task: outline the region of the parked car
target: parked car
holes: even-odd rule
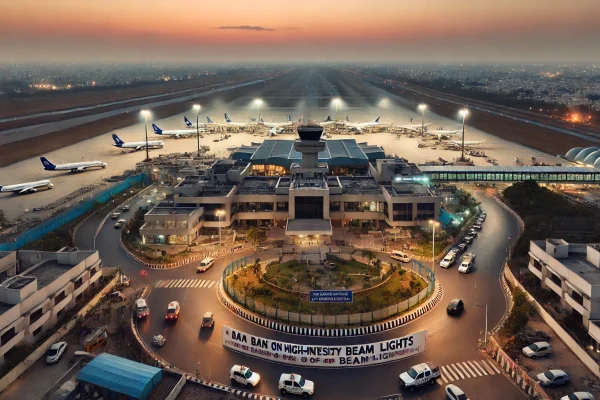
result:
[[[530,330],[531,331],[520,332],[516,334],[515,339],[520,342],[529,344],[537,342],[548,341],[550,340],[550,336],[546,332]]]
[[[530,358],[534,359],[538,357],[550,355],[551,353],[551,349],[550,345],[546,342],[537,342],[523,348],[522,351],[524,355]]]
[[[440,261],[440,266],[443,268],[448,268],[453,264],[455,263],[456,259],[456,253],[452,251],[450,251],[444,258],[444,259]]]
[[[590,393],[588,392],[574,392],[574,393],[567,395],[563,396],[560,400],[595,400],[594,396]]]
[[[475,237],[476,237],[478,233],[477,232],[474,228],[472,228],[468,231],[468,235]]]
[[[213,328],[214,326],[214,317],[212,312],[206,312],[203,317],[202,323],[201,324],[201,328]]]
[[[477,230],[481,230],[482,229],[482,225],[480,224],[475,224],[474,223],[473,228]]]
[[[234,365],[230,371],[230,378],[232,382],[236,382],[245,385],[249,388],[256,386],[260,381],[260,375],[252,371],[247,367],[238,365]]]
[[[466,236],[465,236],[464,240],[467,244],[471,244],[473,241],[474,237],[470,235]]]
[[[124,301],[126,300],[126,296],[124,295],[119,291],[113,291],[115,292],[111,292],[108,296],[111,301],[116,302]]]
[[[463,242],[458,245],[459,252],[461,252],[461,253],[465,251],[466,251],[468,244],[469,243]]]
[[[464,302],[460,299],[454,299],[448,304],[447,309],[447,314],[452,315],[459,315],[463,312],[464,308]]]
[[[469,400],[465,393],[457,386],[453,384],[450,384],[446,386],[445,391],[448,398],[452,400]]]
[[[287,374],[285,373],[280,376],[278,387],[282,395],[284,395],[288,393],[300,395],[305,398],[311,396],[314,392],[314,381],[307,380],[298,374]]]
[[[536,377],[539,382],[542,386],[549,387],[559,386],[567,384],[570,382],[570,378],[566,372],[557,369],[553,369],[539,374]]]
[[[53,344],[48,351],[45,362],[48,364],[53,364],[59,361],[59,360],[66,350],[67,346],[67,342],[60,342]]]

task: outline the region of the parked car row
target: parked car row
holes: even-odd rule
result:
[[[306,398],[310,396],[314,393],[314,382],[306,379],[298,374],[294,374],[282,373],[278,383],[278,388],[282,395],[291,394],[296,394]],[[250,388],[257,386],[261,380],[260,375],[249,368],[245,366],[235,365],[230,369],[230,382],[242,384]]]

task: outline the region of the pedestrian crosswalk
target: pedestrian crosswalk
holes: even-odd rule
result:
[[[500,374],[500,370],[495,366],[493,362],[483,359],[478,360],[474,360],[444,365],[439,367],[441,374],[439,379],[437,380],[438,384],[443,385],[464,379]]]
[[[173,279],[169,280],[160,280],[156,282],[155,287],[158,288],[211,288],[215,286],[218,281],[213,280],[191,279]]]

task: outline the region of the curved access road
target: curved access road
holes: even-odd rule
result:
[[[194,265],[168,270],[148,270],[147,276],[140,276],[141,267],[129,259],[120,248],[118,242],[119,233],[108,220],[99,230],[96,245],[104,264],[111,266],[120,265],[123,271],[132,277],[135,286],[148,284],[153,288],[148,300],[151,314],[147,320],[140,322],[138,328],[144,340],[149,344],[154,334],[161,333],[167,337],[166,345],[156,351],[160,356],[178,368],[194,373],[198,364],[202,376],[218,382],[228,383],[230,366],[237,364],[247,365],[261,374],[262,381],[253,391],[264,394],[276,395],[279,373],[293,371],[315,381],[316,391],[314,398],[362,399],[378,397],[400,392],[397,382],[398,374],[417,362],[432,361],[443,367],[443,379],[436,385],[411,393],[404,393],[404,398],[442,399],[445,383],[455,383],[473,399],[516,399],[522,396],[521,392],[506,378],[484,361],[477,348],[478,340],[482,339],[485,323],[485,308],[475,305],[488,303],[488,325],[490,330],[499,322],[506,310],[506,300],[498,280],[509,242],[518,236],[519,228],[513,216],[491,198],[485,198],[481,191],[476,194],[488,216],[483,228],[469,250],[477,254],[476,269],[469,275],[458,274],[456,265],[447,270],[436,267],[436,274],[444,289],[442,304],[415,321],[393,330],[366,336],[342,338],[314,338],[285,334],[260,327],[235,315],[220,303],[215,293],[224,268],[231,260],[253,253],[249,251],[218,260],[210,270],[203,274],[196,274]],[[225,325],[258,336],[290,343],[327,345],[361,344],[401,337],[427,328],[429,334],[426,354],[402,361],[372,367],[331,369],[317,369],[292,367],[257,359],[227,350],[222,345],[221,329]],[[94,235],[102,216],[95,216],[85,222],[77,232],[77,243],[90,243],[89,237]],[[464,300],[466,307],[465,313],[457,318],[447,317],[445,310],[446,303],[455,296]],[[168,303],[174,300],[179,301],[182,311],[178,322],[171,325],[164,323],[164,315]],[[201,317],[207,311],[214,311],[216,323],[214,330],[200,330]],[[133,201],[132,209],[139,205]]]

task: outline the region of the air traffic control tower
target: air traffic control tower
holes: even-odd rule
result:
[[[321,139],[324,127],[316,126],[299,126],[298,131],[299,139],[294,141],[294,149],[302,154],[301,162],[292,164],[290,170],[292,177],[289,193],[289,216],[286,228],[286,235],[302,236],[313,235],[331,236],[333,231],[329,214],[329,190],[326,179],[329,168],[327,163],[318,162],[318,154],[326,150],[325,140]]]

